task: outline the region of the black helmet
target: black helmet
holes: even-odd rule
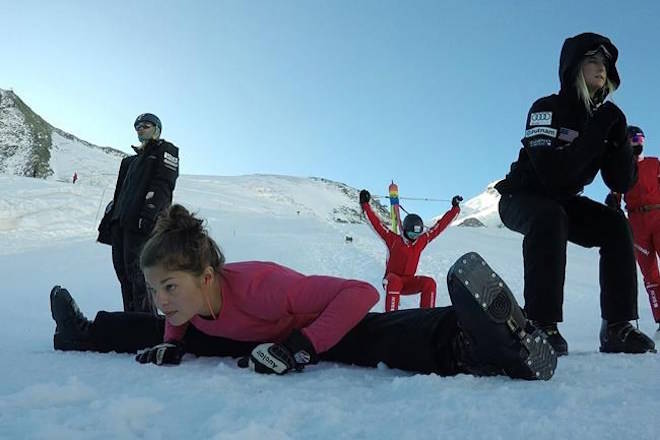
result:
[[[422,220],[420,216],[416,214],[409,214],[404,218],[403,225],[403,229],[404,235],[408,238],[412,240],[416,239],[423,231],[424,226]]]
[[[640,135],[644,136],[644,133],[642,129],[636,126],[630,125],[628,126],[627,127],[627,137],[630,138],[635,135]]]
[[[627,128],[627,138],[632,148],[634,155],[638,156],[642,153],[644,146],[645,137],[644,133],[640,127],[629,125]]]
[[[148,122],[154,125],[158,128],[159,132],[162,131],[162,125],[160,120],[156,115],[149,113],[144,113],[139,115],[136,119],[134,123],[134,127],[136,128],[138,124],[144,122]]]

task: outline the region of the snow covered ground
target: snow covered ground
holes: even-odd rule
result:
[[[660,396],[660,355],[606,355],[598,353],[598,251],[569,246],[564,323],[560,328],[569,342],[570,356],[561,358],[554,378],[547,382],[514,381],[505,377],[479,378],[463,375],[449,378],[412,374],[386,368],[370,369],[325,363],[308,368],[304,373],[277,377],[262,376],[237,368],[233,359],[186,357],[179,367],[161,367],[137,364],[131,355],[59,352],[52,350],[53,322],[50,315],[48,294],[53,284],[66,285],[89,318],[99,310],[120,310],[121,296],[111,263],[110,247],[94,243],[99,211],[112,196],[112,184],[72,184],[0,175],[0,256],[2,316],[0,323],[0,439],[30,438],[93,439],[119,438],[318,439],[524,439],[655,439],[660,431],[658,404]],[[181,176],[174,198],[209,219],[209,228],[231,261],[254,259],[278,261],[303,272],[335,275],[366,280],[379,287],[384,265],[385,247],[366,224],[335,223],[332,208],[357,203],[331,184],[307,179],[269,176],[218,177]],[[522,281],[521,237],[502,228],[450,228],[425,250],[418,272],[435,276],[438,282],[438,306],[449,303],[444,277],[454,260],[467,251],[478,251],[501,274],[521,301]],[[651,335],[655,331],[645,294],[639,292],[640,328]],[[416,307],[417,297],[403,298],[402,307]],[[382,298],[374,309],[383,310]]]

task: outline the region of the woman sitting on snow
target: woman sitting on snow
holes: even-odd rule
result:
[[[406,310],[385,314],[368,312],[378,300],[377,290],[368,283],[325,276],[306,276],[275,263],[250,261],[225,264],[225,258],[198,218],[179,205],[173,205],[158,221],[153,234],[142,250],[140,261],[152,298],[165,317],[133,312],[99,312],[93,322],[86,319],[66,289],[55,285],[50,294],[52,315],[56,323],[54,346],[56,350],[76,350],[134,352],[145,349],[135,357],[139,363],[179,364],[185,352],[201,356],[240,356],[239,366],[248,367],[257,372],[283,374],[323,360],[374,367],[382,362],[393,368],[424,373],[493,375],[502,374],[525,379],[549,379],[554,373],[556,357],[541,332],[528,324],[510,291],[477,254],[465,254],[447,275],[454,307]]]

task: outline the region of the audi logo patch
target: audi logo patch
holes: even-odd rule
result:
[[[552,124],[552,112],[534,112],[536,113],[531,113],[530,117],[529,126],[548,126]]]

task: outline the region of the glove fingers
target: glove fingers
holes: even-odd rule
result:
[[[148,349],[140,353],[135,357],[136,361],[142,364],[151,363],[155,363],[154,360],[154,350],[152,349]]]
[[[148,362],[147,357],[149,349],[144,351],[136,355],[135,360],[140,363],[143,364],[147,363]]]
[[[164,363],[166,355],[167,355],[167,348],[161,347],[159,347],[159,348],[155,350],[154,363],[157,365],[161,365]]]
[[[152,363],[157,365],[172,364],[179,364],[184,354],[184,350],[179,346],[172,344],[161,344],[136,355],[135,360],[141,364]]]

